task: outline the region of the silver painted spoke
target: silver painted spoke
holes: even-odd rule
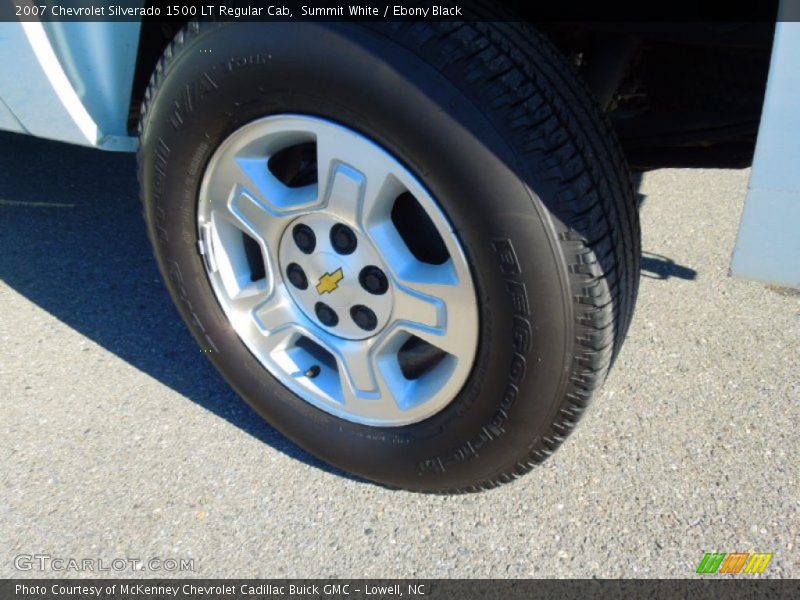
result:
[[[234,297],[230,298],[230,309],[229,313],[232,324],[237,331],[245,332],[257,341],[260,350],[271,353],[292,335],[298,332],[296,313],[293,303],[284,293],[274,292],[268,296],[263,290],[263,286],[251,284]]]
[[[248,331],[258,351],[274,358],[277,352],[285,349],[295,343],[298,338],[304,334],[304,329],[299,323],[298,315],[292,300],[286,294],[276,291],[266,300],[255,305],[251,311],[249,321],[242,331]]]
[[[433,290],[427,289],[431,286],[418,286],[424,288],[424,292],[417,288],[405,284],[395,286],[393,319],[398,321],[429,329],[444,329],[447,325],[447,307],[441,297],[431,295],[431,292],[440,293],[438,289]]]
[[[360,224],[365,226],[369,223],[387,218],[391,210],[391,203],[400,191],[400,185],[393,181],[387,164],[372,152],[369,143],[362,140],[353,140],[348,144],[342,144],[340,140],[326,134],[320,134],[317,139],[317,147],[319,188],[323,196],[323,205],[325,211],[353,224]],[[395,188],[399,192],[391,194]]]
[[[348,165],[332,160],[329,164],[325,179],[319,182],[320,190],[323,190],[323,205],[325,211],[336,215],[340,218],[353,224],[357,223],[366,182],[364,175]]]
[[[225,153],[219,157],[214,179],[209,182],[205,191],[213,207],[218,209],[225,207],[233,196],[245,192],[254,197],[263,204],[269,204],[263,190],[254,182],[249,177],[236,157],[232,150]]]
[[[286,217],[272,212],[262,203],[246,191],[243,190],[231,197],[227,204],[227,210],[223,213],[234,224],[246,232],[252,237],[261,242],[264,249],[276,248],[279,243],[288,221]]]
[[[393,317],[398,323],[398,327],[451,354],[458,356],[471,350],[467,339],[461,334],[462,328],[458,326],[460,315],[471,310],[474,305],[474,297],[471,290],[463,285],[450,282],[447,268],[437,266],[417,264],[416,268],[404,268],[405,276],[395,282],[395,306]]]
[[[270,331],[261,339],[256,342],[256,346],[262,351],[274,357],[277,352],[285,349],[291,346],[302,333],[302,329],[293,323],[287,323],[276,329]]]
[[[358,398],[374,398],[379,397],[383,383],[381,373],[372,353],[373,344],[357,341],[344,340],[337,343],[335,351],[342,381],[342,390],[346,404],[351,401]]]
[[[215,209],[228,204],[231,199],[243,193],[248,194],[267,210],[277,216],[287,216],[312,206],[319,200],[316,186],[312,185],[295,188],[288,187],[275,177],[267,167],[269,158],[268,153],[254,150],[251,143],[242,140],[227,146],[223,145],[210,164],[209,169],[213,168],[215,176],[207,181],[203,191]]]
[[[263,335],[270,335],[280,330],[288,325],[296,325],[298,320],[297,317],[297,312],[291,298],[277,290],[269,299],[255,306],[253,310],[253,317],[257,326]]]
[[[267,300],[267,296],[264,286],[252,282],[242,287],[241,287],[237,293],[229,297],[230,305],[239,313],[252,318],[255,308],[264,304]]]
[[[267,161],[264,157],[252,158],[238,156],[230,166],[231,170],[238,168],[243,178],[243,186],[276,214],[290,214],[302,208],[308,208],[317,202],[317,191],[316,186],[307,186],[295,188],[288,187],[271,174],[267,167]]]
[[[394,360],[393,356],[387,356],[383,349],[386,339],[375,338],[366,342],[336,339],[332,336],[314,336],[314,341],[318,343],[334,356],[339,374],[339,383],[342,403],[345,409],[361,415],[364,419],[378,422],[389,419],[402,421],[403,417],[402,411],[395,401],[394,391],[400,391],[398,386],[393,384],[391,373],[388,378],[382,365],[388,360]]]
[[[396,294],[395,306],[397,310],[396,318],[397,328],[408,333],[412,334],[446,352],[457,357],[472,351],[465,336],[461,336],[456,314],[441,297],[425,296],[416,291],[404,290]],[[455,289],[444,286],[442,290],[427,290],[428,286],[422,286],[429,292],[433,291],[443,296],[454,296]]]

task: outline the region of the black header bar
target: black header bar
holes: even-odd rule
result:
[[[136,21],[144,18],[164,22],[184,22],[191,19],[205,19],[229,21],[343,21],[364,20],[375,21],[416,20],[492,20],[546,22],[558,21],[603,22],[775,22],[777,18],[794,21],[797,17],[788,8],[800,6],[796,0],[784,0],[784,9],[779,16],[779,0],[727,0],[723,2],[708,0],[546,0],[406,0],[327,1],[323,0],[172,0],[157,2],[142,0],[0,0],[0,21],[40,21],[59,22],[82,21]]]

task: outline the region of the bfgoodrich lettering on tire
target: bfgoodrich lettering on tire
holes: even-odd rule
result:
[[[189,328],[228,382],[269,422],[299,444],[331,464],[384,484],[424,491],[462,491],[488,488],[520,476],[549,455],[572,429],[616,357],[631,319],[638,284],[639,228],[630,179],[614,137],[570,67],[540,34],[521,25],[480,23],[352,24],[338,23],[191,24],[177,36],[160,61],[146,95],[140,127],[140,179],[149,231],[167,286]]]

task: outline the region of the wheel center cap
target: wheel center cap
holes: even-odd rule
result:
[[[378,334],[390,319],[392,308],[392,291],[384,264],[369,239],[357,229],[325,214],[315,213],[297,218],[288,227],[281,240],[279,260],[285,284],[296,304],[313,323],[330,333],[347,339],[362,340]]]

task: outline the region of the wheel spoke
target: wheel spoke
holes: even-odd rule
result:
[[[402,376],[396,357],[398,344],[390,334],[372,344],[351,342],[352,346],[340,354],[337,360],[339,366],[342,394],[345,409],[351,413],[376,422],[402,420],[404,416],[401,406],[402,396],[407,389],[408,383]]]
[[[268,337],[290,326],[296,326],[299,319],[292,300],[284,293],[280,289],[276,289],[276,291],[266,300],[254,306],[251,312],[254,323],[261,334]]]
[[[439,297],[431,295],[431,292],[440,293],[440,290],[430,290],[428,286],[419,286],[425,288],[425,293],[406,284],[395,286],[394,297],[394,310],[393,314],[394,320],[399,321],[419,327],[434,330],[446,328],[447,322],[446,303]]]
[[[268,250],[272,255],[272,250],[278,247],[283,232],[288,222],[285,216],[271,210],[255,197],[243,189],[239,189],[237,193],[233,194],[227,204],[227,209],[224,214],[236,225],[261,242],[264,249]]]
[[[228,205],[232,199],[245,193],[251,197],[267,211],[277,216],[286,216],[317,203],[317,188],[312,185],[295,188],[291,188],[285,185],[272,174],[267,167],[269,157],[265,155],[257,156],[239,155],[230,149],[217,159],[214,177],[203,191],[208,198],[213,208],[218,208],[222,205]]]
[[[391,209],[391,203],[398,193],[392,194],[392,188],[400,186],[391,178],[391,173],[384,161],[380,160],[362,144],[344,144],[322,133],[317,140],[318,183],[324,209],[346,221],[366,227],[369,223],[387,218]]]
[[[255,306],[250,314],[250,318],[242,330],[248,332],[250,338],[253,342],[255,352],[276,362],[286,365],[291,364],[286,359],[280,357],[301,337],[305,334],[305,328],[299,323],[300,319],[291,299],[276,290],[268,300]],[[295,372],[295,368],[286,367]]]
[[[375,398],[380,395],[383,382],[379,366],[375,358],[373,343],[353,340],[346,340],[330,338],[324,342],[336,359],[339,370],[343,396],[346,403],[357,398]]]
[[[398,328],[414,335],[452,355],[459,356],[470,351],[470,346],[467,342],[468,336],[462,334],[464,329],[458,323],[466,323],[461,317],[474,309],[470,295],[459,285],[403,280],[395,287],[395,311],[393,315],[398,324]]]
[[[333,167],[329,181],[329,186],[326,190],[325,207],[326,211],[335,214],[340,218],[351,223],[357,223],[360,211],[365,183],[364,175],[345,164],[338,164]]]
[[[236,312],[252,318],[255,308],[263,304],[267,301],[267,295],[264,286],[254,283],[250,283],[240,288],[235,294],[229,296],[229,301]]]
[[[297,313],[291,300],[280,289],[276,289],[268,296],[263,287],[251,283],[233,297],[229,298],[229,313],[232,324],[237,331],[244,332],[257,342],[258,350],[270,354],[283,345],[289,337],[299,332]]]
[[[295,213],[299,210],[309,208],[317,202],[317,187],[312,185],[300,187],[287,187],[268,170],[266,157],[238,157],[234,161],[235,165],[230,165],[232,176],[236,176],[234,172],[238,167],[239,175],[235,180],[240,183],[274,213]]]

